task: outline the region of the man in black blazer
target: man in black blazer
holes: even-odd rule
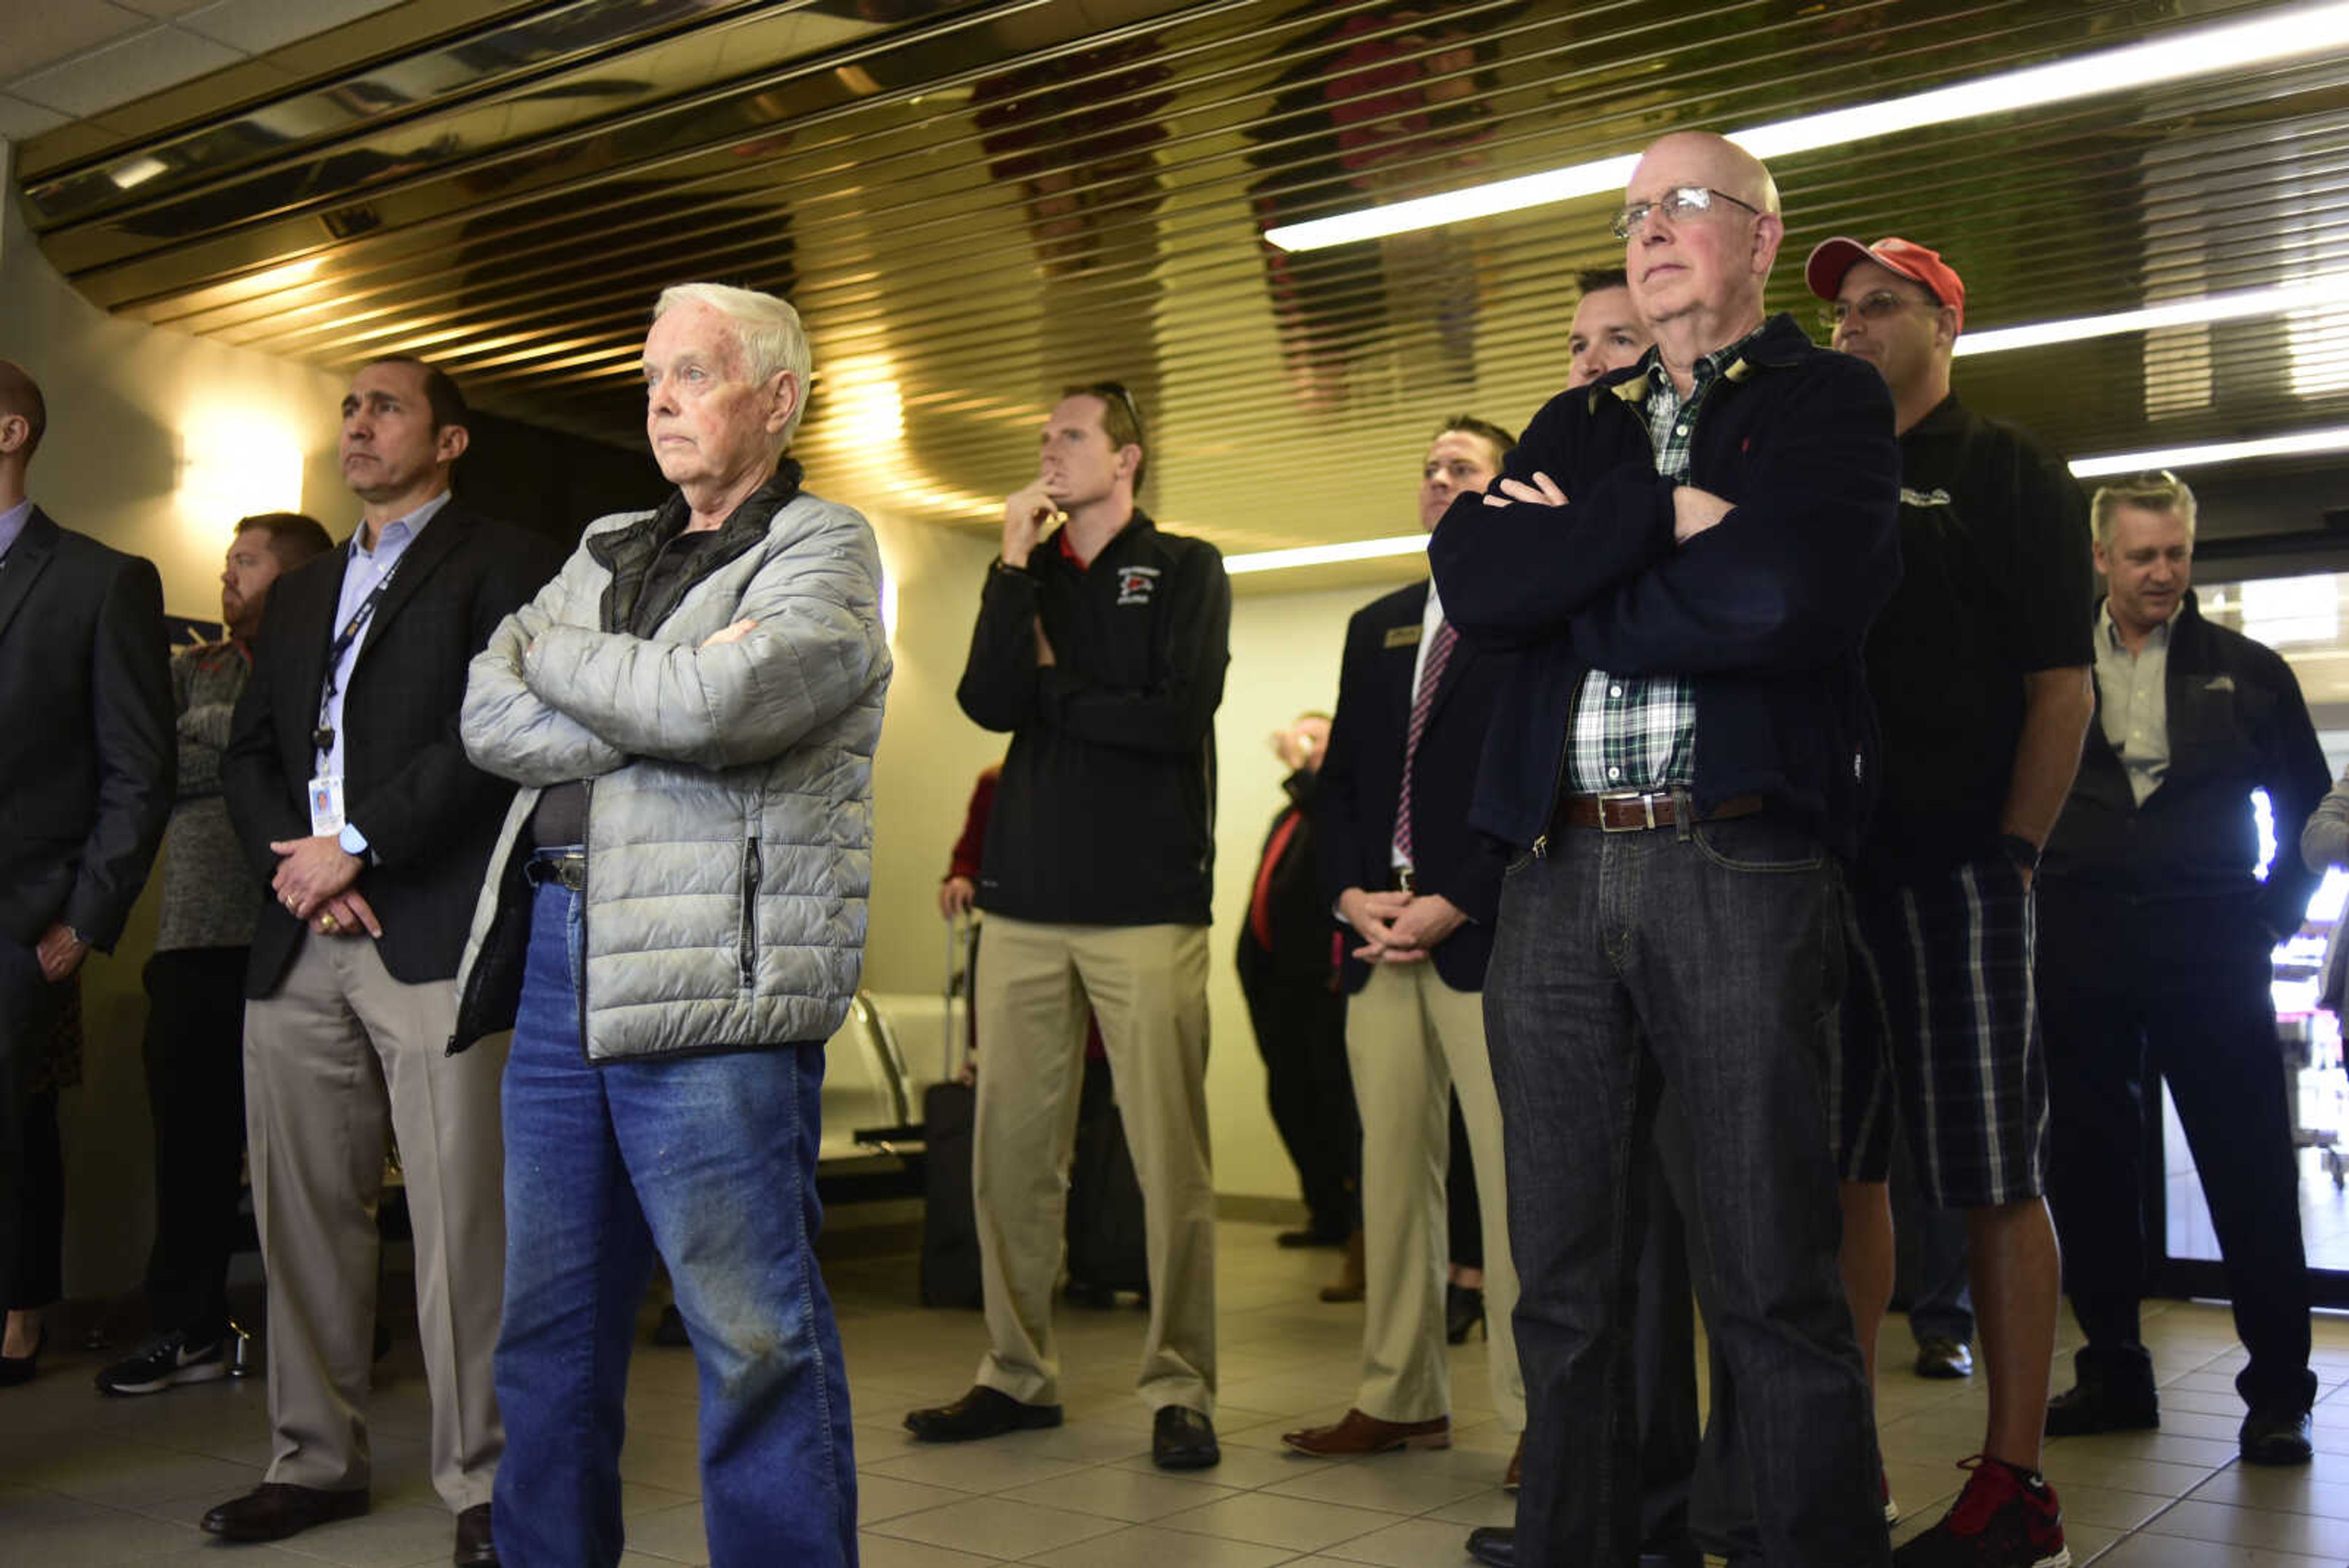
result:
[[[16,1274],[25,1146],[23,1086],[54,1021],[57,984],[74,974],[91,947],[110,951],[148,876],[171,805],[177,761],[160,577],[153,565],[60,527],[27,499],[27,469],[46,428],[46,406],[37,384],[17,365],[0,359],[0,1288]],[[29,1377],[36,1344],[7,1346],[6,1354]]]
[[[1523,1389],[1508,1319],[1517,1293],[1507,1244],[1499,1110],[1485,1046],[1481,993],[1504,861],[1499,846],[1466,825],[1487,720],[1509,659],[1457,640],[1428,581],[1377,599],[1350,621],[1337,710],[1315,813],[1325,899],[1350,929],[1345,969],[1348,1054],[1366,1152],[1361,1178],[1366,1294],[1362,1379],[1353,1406],[1337,1424],[1286,1433],[1288,1447],[1312,1455],[1349,1455],[1450,1443],[1444,1306],[1448,1241],[1444,1179],[1449,1154],[1449,1091],[1458,1090],[1483,1208],[1491,1402],[1506,1433],[1523,1428]],[[1484,489],[1516,443],[1506,431],[1463,414],[1439,428],[1424,460],[1418,500],[1423,525],[1432,528],[1456,494]]]
[[[222,772],[232,820],[267,897],[256,928],[247,983],[245,1053],[251,1169],[269,1289],[268,1371],[275,1449],[264,1485],[209,1512],[203,1528],[233,1541],[275,1540],[367,1507],[368,1451],[361,1407],[371,1359],[378,1193],[387,1137],[396,1137],[414,1234],[419,1334],[430,1392],[433,1483],[457,1516],[457,1563],[494,1563],[489,1501],[502,1440],[491,1376],[504,1269],[498,1049],[449,1055],[460,949],[512,786],[472,767],[457,732],[470,660],[502,619],[529,598],[560,561],[553,543],[476,514],[449,496],[449,472],[468,443],[461,396],[446,374],[404,357],[362,367],[344,401],[340,464],[364,511],[351,545],[282,577],[272,592]]]

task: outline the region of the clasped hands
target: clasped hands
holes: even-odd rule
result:
[[[1709,491],[1684,483],[1673,491],[1675,543],[1682,545],[1721,522],[1733,508],[1733,504]],[[1529,483],[1504,477],[1482,496],[1485,506],[1506,507],[1518,503],[1559,507],[1568,505],[1568,497],[1546,473],[1536,471]]]
[[[1369,891],[1358,888],[1346,889],[1339,900],[1339,911],[1362,940],[1352,956],[1368,962],[1404,963],[1423,961],[1466,920],[1464,913],[1443,896],[1392,890]]]
[[[272,894],[285,909],[322,936],[382,936],[382,928],[369,903],[353,886],[364,862],[342,849],[336,835],[322,835],[270,843],[269,849],[282,857],[272,882]]]

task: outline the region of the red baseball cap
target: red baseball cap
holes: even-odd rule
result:
[[[1961,277],[1933,250],[1899,237],[1888,237],[1868,246],[1851,238],[1837,236],[1821,243],[1810,254],[1806,264],[1805,277],[1811,293],[1824,300],[1835,300],[1852,265],[1868,259],[1924,286],[1940,303],[1957,309],[1961,331],[1963,327],[1965,290]]]

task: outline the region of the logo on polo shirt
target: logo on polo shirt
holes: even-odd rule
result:
[[[1904,486],[1899,494],[1901,504],[1920,507],[1946,506],[1951,505],[1952,498],[1947,490],[1939,488],[1920,492]]]
[[[1156,566],[1131,566],[1119,568],[1117,605],[1146,604],[1150,603],[1160,571]]]

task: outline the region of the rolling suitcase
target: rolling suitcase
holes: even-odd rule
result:
[[[975,924],[966,917],[950,921],[947,929],[942,1079],[926,1089],[923,1096],[925,1206],[919,1263],[919,1299],[924,1306],[977,1309],[983,1305],[979,1250],[973,1199],[972,1166],[975,1090],[958,1079],[964,1059],[977,940]]]

